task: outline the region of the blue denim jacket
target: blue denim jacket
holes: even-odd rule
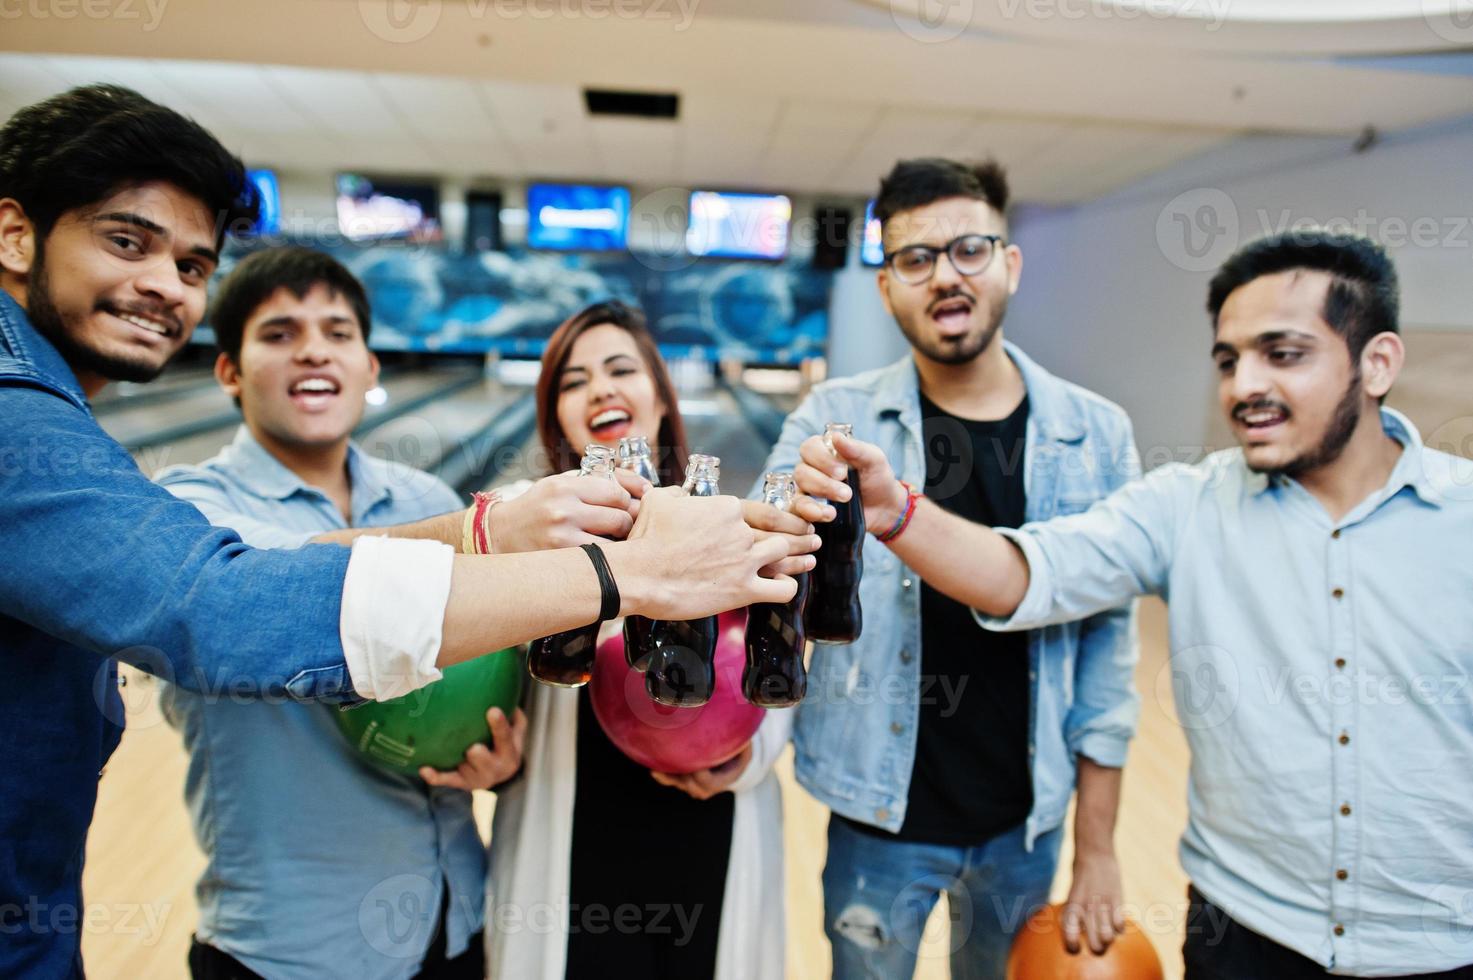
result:
[[[864,631],[855,645],[816,645],[811,659],[809,695],[798,709],[795,727],[797,781],[831,809],[851,819],[897,833],[905,820],[921,698],[940,695],[925,688],[920,674],[921,594],[918,577],[872,535],[865,538],[861,592]],[[1132,673],[1138,656],[1132,605],[1033,632],[1029,641],[1031,710],[1029,744],[1034,800],[1025,830],[1025,846],[1062,823],[1074,787],[1077,754],[1114,768],[1123,765],[1139,711]],[[1140,473],[1129,420],[1119,407],[1042,369],[1009,343],[1005,349],[1021,372],[1030,401],[1025,454],[1026,517],[1029,522],[1082,511]],[[764,469],[789,469],[797,462],[799,445],[830,421],[852,422],[855,437],[881,447],[899,478],[923,487],[925,478],[918,375],[909,356],[885,368],[822,384],[789,416]]]
[[[86,918],[80,894],[84,844],[102,768],[120,739],[124,720],[114,657],[190,688],[222,676],[237,687],[304,699],[354,697],[339,637],[340,594],[350,551],[336,546],[313,546],[291,553],[252,550],[230,530],[212,527],[196,509],[147,480],[124,449],[98,426],[72,370],[9,296],[0,292],[0,700],[0,977],[81,976],[80,935]]]

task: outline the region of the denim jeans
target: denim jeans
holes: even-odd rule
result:
[[[1025,850],[1023,825],[978,845],[965,847],[885,839],[859,831],[841,818],[831,817],[828,832],[828,856],[823,876],[826,933],[832,946],[834,980],[901,980],[912,976],[928,918],[941,892],[947,893],[950,913],[950,959],[952,980],[1003,980],[1012,939],[1033,911],[1046,902],[1057,862],[1062,832],[1058,827],[1037,837],[1032,852]]]

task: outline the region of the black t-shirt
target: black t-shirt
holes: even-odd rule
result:
[[[978,627],[968,607],[921,583],[922,641],[920,703],[916,750],[904,823],[896,836],[868,827],[872,833],[911,841],[969,846],[979,844],[1025,821],[1033,802],[1028,752],[1030,693],[1027,633],[993,633]],[[927,496],[937,505],[968,520],[990,526],[1020,527],[1025,517],[1024,456],[1029,405],[1026,397],[1005,420],[977,421],[950,415],[921,395]]]

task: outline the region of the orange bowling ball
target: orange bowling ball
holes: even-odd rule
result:
[[[1124,932],[1118,935],[1103,955],[1096,955],[1089,949],[1086,935],[1082,931],[1080,953],[1071,955],[1064,946],[1062,927],[1062,905],[1049,905],[1030,918],[1016,937],[1009,956],[1006,980],[1162,980],[1163,971],[1152,944],[1134,921],[1127,919]]]

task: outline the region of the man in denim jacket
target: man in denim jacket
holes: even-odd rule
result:
[[[88,402],[112,380],[149,381],[189,338],[200,317],[226,228],[251,214],[237,202],[245,185],[243,165],[198,125],[121,87],[89,85],[22,109],[0,129],[0,529],[0,843],[0,977],[81,977],[80,933],[89,918],[80,896],[84,846],[100,773],[122,734],[116,658],[195,690],[214,682],[233,692],[307,699],[393,698],[439,678],[441,667],[596,619],[605,605],[658,618],[683,619],[793,595],[792,582],[759,578],[758,569],[795,570],[790,552],[812,549],[806,534],[754,534],[732,498],[696,501],[653,492],[644,498],[629,539],[602,546],[619,595],[603,591],[592,557],[573,548],[527,555],[459,556],[443,541],[359,538],[350,548],[327,544],[286,551],[255,550],[143,476],[125,450],[98,426]],[[695,579],[712,583],[696,597],[675,584]]]
[[[833,811],[824,879],[825,917],[836,977],[911,976],[926,918],[943,890],[951,904],[953,977],[1002,977],[1013,936],[1048,893],[1077,771],[1080,790],[1066,940],[1103,950],[1120,926],[1121,883],[1112,843],[1120,776],[1138,710],[1132,675],[1137,654],[1130,606],[1008,639],[979,629],[966,606],[933,589],[871,535],[864,543],[863,632],[855,644],[815,647],[809,691],[795,724],[797,779]],[[898,475],[942,506],[972,520],[1014,525],[1083,510],[1139,473],[1129,422],[1119,407],[1051,375],[1003,340],[1000,325],[1022,268],[1021,252],[1006,240],[1007,179],[994,162],[973,168],[942,159],[901,161],[882,183],[876,206],[888,254],[878,276],[881,298],[912,345],[912,356],[886,368],[821,385],[788,419],[766,468],[793,468],[802,442],[821,434],[827,421],[853,423],[855,438],[881,446]]]

